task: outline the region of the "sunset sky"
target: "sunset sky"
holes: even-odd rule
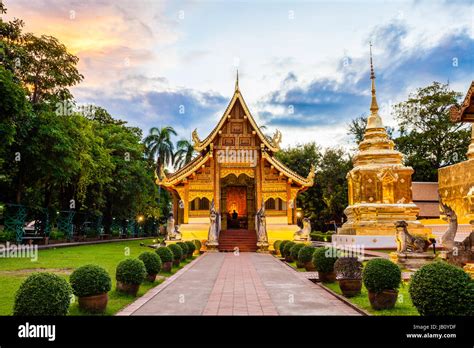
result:
[[[217,122],[232,96],[237,67],[239,71],[241,91],[258,123],[267,126],[269,133],[278,128],[283,132],[283,146],[314,140],[322,146],[348,145],[350,140],[347,134],[347,124],[354,118],[368,112],[370,100],[369,59],[369,40],[373,43],[378,101],[386,125],[394,125],[389,106],[406,99],[409,93],[434,81],[449,82],[452,88],[464,94],[474,76],[474,8],[471,1],[251,1],[226,1],[22,0],[5,0],[9,18],[17,17],[26,21],[25,31],[55,36],[80,58],[79,69],[85,80],[71,90],[78,102],[95,104],[106,108],[111,114],[147,131],[152,126],[173,125],[181,138],[189,138],[195,127],[203,139]],[[185,114],[180,114],[180,105],[184,106]]]

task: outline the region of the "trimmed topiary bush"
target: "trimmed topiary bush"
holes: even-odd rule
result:
[[[132,258],[121,261],[118,265],[116,271],[116,280],[123,283],[128,284],[132,284],[137,285],[141,284],[144,280],[147,274],[146,268],[143,261],[136,259],[130,259]]]
[[[194,243],[196,248],[195,250],[199,252],[201,249],[202,245],[200,241],[198,240],[193,240],[193,244]]]
[[[69,279],[74,295],[81,297],[85,297],[103,294],[109,292],[111,289],[111,278],[105,269],[97,265],[89,264],[78,268],[72,273]]]
[[[183,254],[183,250],[179,245],[175,244],[171,244],[167,246],[171,251],[173,253],[173,257],[174,261],[180,261],[182,258]]]
[[[289,240],[283,240],[280,244],[279,249],[281,257],[282,256],[284,256],[284,248],[286,244],[290,242]]]
[[[27,278],[20,286],[16,293],[14,305],[13,314],[19,316],[60,316],[67,315],[72,293],[72,289],[66,280],[52,273],[34,273]]]
[[[399,288],[401,281],[401,270],[396,264],[387,259],[376,258],[367,262],[362,275],[364,286],[370,291],[376,293],[382,292],[384,290],[395,290]]]
[[[362,279],[362,274],[363,266],[361,262],[355,257],[339,257],[334,264],[334,270],[338,279]]]
[[[291,258],[295,261],[299,260],[298,259],[298,257],[299,251],[306,245],[302,243],[297,243],[291,247],[290,252]]]
[[[160,258],[162,262],[162,263],[167,262],[172,262],[173,260],[173,252],[167,247],[163,247],[165,246],[157,248],[155,252],[157,253]]]
[[[470,316],[474,315],[474,283],[470,278],[470,276],[461,269],[445,262],[436,262],[422,266],[412,277],[409,286],[409,293],[413,303],[420,315],[433,316],[431,315],[448,316],[456,316],[454,315]]]
[[[334,271],[334,264],[337,259],[337,250],[333,248],[327,247],[322,248],[316,248],[313,254],[312,261],[317,271],[323,273],[330,273]]]
[[[280,250],[279,251],[280,244],[283,242],[280,240],[276,240],[273,244],[274,249],[276,253],[277,254],[278,254]]]
[[[178,245],[182,250],[183,258],[185,258],[188,253],[189,249],[186,243],[184,242],[177,242],[176,245]]]
[[[138,259],[142,261],[143,261],[144,264],[148,275],[155,275],[159,273],[161,269],[162,265],[162,262],[160,256],[155,253],[146,251],[139,255]]]
[[[286,243],[284,247],[282,256],[284,256],[286,258],[290,258],[291,256],[290,251],[292,247],[297,243],[290,241]]]
[[[298,251],[298,261],[301,263],[305,264],[308,262],[312,262],[312,258],[313,254],[316,249],[316,248],[310,245],[306,245]]]
[[[195,244],[191,241],[186,241],[185,244],[187,245],[188,249],[188,255],[191,256],[195,252],[196,248]]]

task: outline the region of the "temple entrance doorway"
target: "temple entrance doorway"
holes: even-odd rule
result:
[[[228,186],[226,189],[226,209],[227,229],[248,229],[247,212],[247,188],[244,186]]]

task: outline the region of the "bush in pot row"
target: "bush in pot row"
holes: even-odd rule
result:
[[[292,242],[289,240],[284,240],[280,243],[279,247],[279,251],[281,256],[284,257],[284,249],[287,243]]]
[[[173,254],[173,264],[178,267],[183,256],[183,250],[179,245],[175,244],[170,244],[170,245],[166,247],[169,248]]]
[[[362,286],[362,274],[363,266],[361,262],[355,257],[339,257],[334,264],[334,271],[339,284],[340,289],[344,296],[348,297],[352,297],[360,294]]]
[[[138,258],[140,260],[144,263],[147,272],[147,276],[146,279],[151,282],[154,282],[158,273],[161,271],[162,266],[162,262],[160,257],[157,253],[151,252],[145,252],[141,254],[140,254]]]
[[[120,262],[117,267],[116,271],[116,275],[117,285],[116,287],[117,291],[136,296],[140,285],[144,281],[147,274],[146,268],[144,262],[138,259],[127,259]]]
[[[181,260],[185,260],[187,257],[189,249],[186,243],[184,242],[177,242],[176,245],[178,245],[182,250],[182,255]]]
[[[337,249],[330,247],[326,247],[322,248],[317,248],[313,254],[312,261],[315,268],[318,272],[319,278],[321,282],[333,282],[336,280],[336,276],[334,272],[334,264],[337,259]]]
[[[273,247],[276,255],[277,253],[277,256],[280,252],[279,247],[280,249],[280,244],[283,242],[280,240],[276,240],[275,242],[274,240]]]
[[[162,262],[162,267],[163,271],[168,272],[170,272],[172,268],[173,260],[173,252],[167,247],[163,246],[156,249],[157,254],[160,258]]]
[[[291,247],[290,252],[291,259],[296,262],[297,267],[299,268],[303,268],[304,266],[298,259],[298,255],[299,251],[306,245],[303,243],[297,243]]]
[[[291,249],[296,243],[292,241],[290,241],[286,243],[284,247],[282,256],[284,257],[287,262],[291,262],[294,260],[292,260],[290,251]]]
[[[196,249],[196,248],[195,244],[191,241],[186,241],[185,244],[187,245],[188,249],[187,257],[190,258],[192,258],[192,256],[194,253]]]
[[[315,268],[312,262],[312,260],[313,254],[316,249],[316,248],[310,245],[306,245],[298,251],[298,263],[303,264],[306,270],[307,271],[311,272],[315,271]]]
[[[108,300],[108,293],[111,289],[111,278],[105,269],[97,265],[89,264],[78,268],[70,275],[70,282],[73,292],[78,298],[78,304],[80,309],[91,313],[103,313],[106,308]]]
[[[202,246],[202,244],[200,240],[195,239],[194,241],[193,239],[193,243],[194,243],[196,249],[195,250],[197,254],[199,254]]]
[[[401,281],[401,271],[399,267],[388,259],[377,258],[367,262],[362,274],[363,282],[368,291],[369,300],[373,309],[389,309],[394,307],[398,296],[398,291]]]

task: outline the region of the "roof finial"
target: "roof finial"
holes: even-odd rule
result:
[[[238,70],[237,68],[236,75],[235,90],[238,91],[239,89],[239,77]]]
[[[373,64],[372,49],[372,43],[370,42],[370,69],[371,89],[371,93],[372,97],[371,104],[370,108],[371,114],[368,119],[367,128],[379,128],[383,127],[382,121],[378,113],[379,108],[377,102],[376,97],[375,80],[375,76]]]

